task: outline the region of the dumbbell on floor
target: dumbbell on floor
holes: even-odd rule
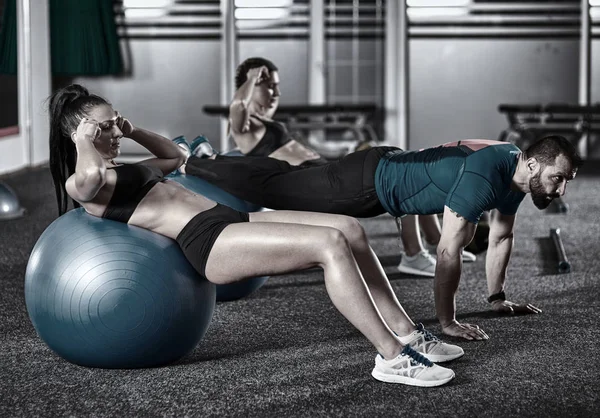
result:
[[[564,246],[562,241],[560,228],[550,228],[550,236],[553,242],[556,249],[558,260],[557,268],[559,273],[569,273],[571,270],[571,264],[567,258]]]

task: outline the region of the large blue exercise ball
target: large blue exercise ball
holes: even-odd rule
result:
[[[180,174],[181,175],[167,176],[168,179],[176,182],[188,189],[207,198],[236,210],[243,212],[248,212],[257,211],[255,206],[228,193],[206,181],[197,177]],[[216,285],[216,301],[227,301],[236,300],[247,296],[257,290],[268,280],[268,276],[264,277],[260,276],[246,279],[241,281],[223,285]]]
[[[176,242],[168,238],[141,228],[89,215],[82,209],[75,209],[58,218],[43,232],[33,249],[26,269],[25,286],[25,298],[29,316],[39,336],[57,354],[70,362],[84,366],[107,368],[134,368],[158,366],[176,361],[194,349],[208,329],[214,311],[216,292],[215,285],[200,276],[186,259]]]

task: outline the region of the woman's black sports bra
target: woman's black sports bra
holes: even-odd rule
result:
[[[152,188],[157,183],[164,181],[164,176],[161,170],[155,167],[143,164],[125,164],[114,167],[108,167],[116,172],[117,179],[113,194],[102,216],[104,218],[126,223],[128,222],[140,202]]]
[[[254,147],[254,148],[245,155],[249,156],[268,156],[292,140],[286,127],[283,123],[279,122],[267,120],[251,115],[256,119],[263,123],[266,129],[265,133],[258,143]]]

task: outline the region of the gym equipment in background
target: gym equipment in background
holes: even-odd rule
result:
[[[175,241],[150,231],[123,223],[91,216],[81,208],[68,212],[57,219],[43,232],[34,247],[27,266],[25,280],[25,300],[30,319],[40,338],[58,355],[71,362],[82,366],[108,368],[134,368],[159,366],[176,361],[194,349],[209,327],[215,305],[215,285],[200,276],[190,264]]]
[[[557,267],[558,273],[569,273],[571,270],[571,265],[568,260],[562,240],[561,236],[561,232],[560,228],[550,228],[550,237],[552,240],[557,253],[558,261]]]
[[[283,105],[279,106],[275,115],[275,120],[285,123],[293,138],[313,149],[326,159],[338,159],[369,144],[377,145],[381,142],[374,127],[380,125],[383,118],[383,111],[373,103],[364,103],[362,104],[307,105]],[[203,112],[212,116],[218,116],[227,120],[229,116],[229,106],[208,105],[203,107]],[[319,131],[323,131],[327,134],[324,139],[310,134]],[[299,131],[300,135],[296,135]]]
[[[569,210],[569,205],[560,197],[554,199],[553,200],[549,207],[553,211],[557,213],[567,213]]]
[[[20,206],[20,204],[15,192],[7,185],[4,183],[0,182],[0,220],[10,220],[18,218],[23,216],[26,212],[26,210]]]

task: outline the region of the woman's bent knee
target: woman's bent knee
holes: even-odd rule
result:
[[[326,228],[323,233],[324,235],[321,242],[323,242],[323,248],[318,251],[325,257],[326,261],[348,257],[351,253],[350,244],[346,235],[340,230],[336,228]]]
[[[341,224],[339,228],[344,234],[352,246],[355,246],[367,242],[367,237],[366,232],[360,222],[355,217],[344,216],[341,220]]]

